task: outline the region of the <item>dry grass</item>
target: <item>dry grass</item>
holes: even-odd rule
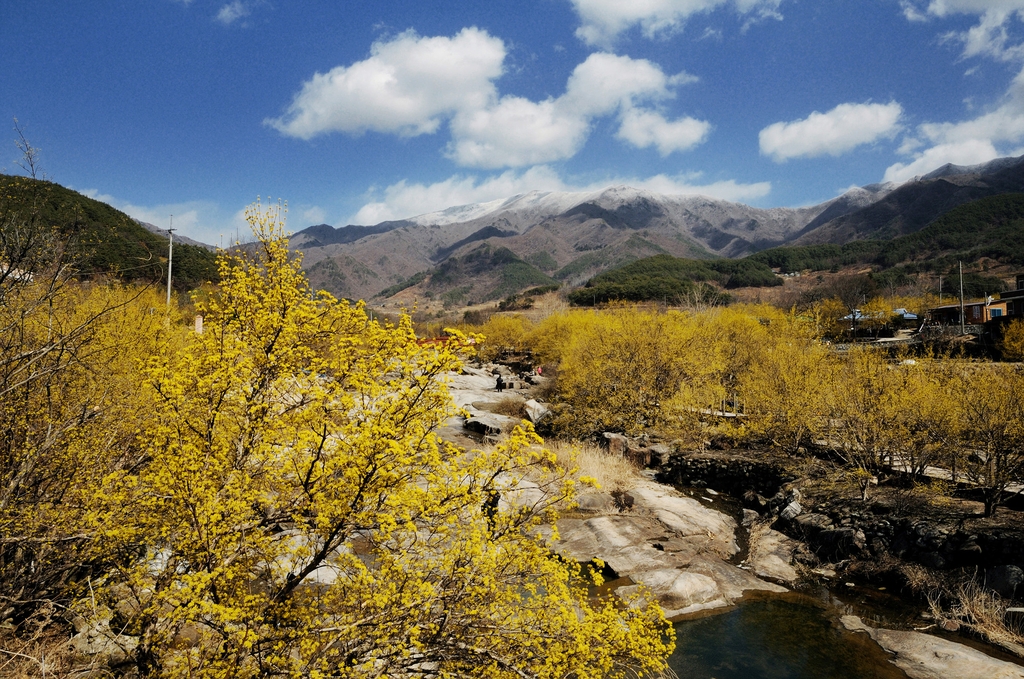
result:
[[[932,614],[939,620],[952,620],[982,636],[990,642],[999,645],[1019,647],[1024,644],[1024,631],[1017,625],[1011,626],[1006,623],[1006,613],[1009,603],[997,594],[985,588],[972,578],[957,584],[945,592],[946,597],[930,595],[928,599]],[[941,605],[942,598],[948,598],[950,602],[948,609],[944,609]]]
[[[748,531],[748,543],[750,551],[753,552],[757,546],[769,533],[773,524],[773,517],[763,517],[752,522]]]
[[[52,621],[52,609],[40,618],[46,619],[29,621],[19,629],[0,629],[0,679],[14,678],[45,677],[51,679],[62,679],[77,675],[79,668],[75,668],[73,653],[68,643],[71,631]]]
[[[525,405],[525,401],[522,397],[515,395],[510,395],[502,397],[500,400],[489,406],[490,411],[496,414],[514,417],[518,419],[526,419],[527,415]]]
[[[627,459],[610,454],[601,447],[587,443],[569,442],[550,440],[544,445],[556,454],[559,464],[567,468],[578,467],[580,476],[593,478],[602,490],[628,489],[642,479],[638,468]]]

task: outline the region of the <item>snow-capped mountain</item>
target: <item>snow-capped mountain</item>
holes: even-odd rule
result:
[[[451,258],[465,257],[485,246],[490,253],[503,248],[532,268],[566,283],[578,283],[603,270],[637,258],[663,253],[687,257],[740,257],[777,245],[848,241],[868,237],[887,238],[917,230],[953,206],[995,193],[1024,190],[1024,158],[1001,159],[975,167],[947,166],[898,186],[890,183],[851,188],[841,196],[817,205],[797,208],[758,208],[704,196],[660,194],[627,186],[615,186],[592,192],[530,192],[499,200],[460,206],[372,226],[351,226],[335,229],[324,224],[295,233],[290,245],[305,252],[305,265],[315,283],[343,296],[368,298],[421,272],[434,269]]]

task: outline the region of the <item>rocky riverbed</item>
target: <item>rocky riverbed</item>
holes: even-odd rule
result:
[[[619,437],[609,436],[610,452],[661,466],[657,482],[652,474],[621,488],[589,491],[580,497],[578,509],[558,521],[559,552],[580,562],[601,561],[613,576],[629,579],[624,592],[642,585],[655,595],[671,619],[728,609],[753,593],[780,594],[799,584],[803,577],[827,578],[836,574],[827,568],[815,570],[813,550],[833,543],[831,556],[843,558],[858,550],[869,556],[872,550],[904,544],[883,526],[869,536],[852,517],[809,512],[801,505],[799,491],[780,491],[795,478],[779,465],[724,455],[718,461],[669,459],[667,447],[639,447]],[[871,628],[849,617],[843,620],[848,629],[866,633],[891,655],[890,660],[911,677],[979,678],[1024,678],[1024,667],[989,657],[972,647],[920,632]],[[452,377],[450,384],[455,401],[468,412],[468,417],[453,418],[443,434],[464,444],[467,436],[496,435],[514,425],[517,419],[488,412],[488,406],[501,398],[494,389],[494,378],[487,368]],[[963,541],[944,533],[909,539],[907,550],[975,553],[973,546],[963,551]],[[723,511],[716,487],[739,497],[751,493],[748,504],[758,509]],[[677,483],[706,487],[697,496],[677,490]],[[769,527],[768,518],[790,535]],[[515,389],[525,399],[530,397],[526,389]],[[536,404],[537,412],[542,416],[543,404]]]

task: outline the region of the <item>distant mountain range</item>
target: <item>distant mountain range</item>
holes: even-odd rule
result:
[[[787,269],[863,263],[882,268],[901,266],[909,273],[953,256],[982,256],[1010,262],[1024,261],[1022,208],[1024,195],[1024,156],[968,167],[948,165],[901,185],[877,184],[852,189],[834,199],[811,207],[762,209],[701,196],[662,195],[621,185],[594,192],[531,192],[502,200],[462,206],[376,225],[335,228],[321,223],[290,236],[290,248],[304,252],[304,265],[313,285],[343,297],[368,299],[386,297],[413,286],[424,295],[455,305],[500,299],[529,288],[562,285],[575,288],[602,273],[647,257],[663,255],[696,259],[739,258],[758,253],[757,264]],[[42,199],[46,220],[75,235],[83,273],[107,273],[130,279],[160,279],[164,274],[167,249],[166,230],[134,220],[114,208],[52,183],[0,175],[0,187],[9,191],[0,207],[13,214]],[[175,237],[175,284],[185,290],[217,277],[213,247],[182,237]],[[727,277],[731,285],[752,275],[746,270],[716,271],[713,277]],[[953,237],[966,228],[973,237],[966,240]]]
[[[851,190],[834,199],[811,207],[762,209],[701,196],[662,195],[621,185],[594,192],[530,192],[503,200],[454,207],[434,213],[373,225],[336,228],[321,223],[292,235],[289,246],[304,253],[304,264],[314,285],[344,297],[368,299],[416,284],[432,293],[466,301],[486,301],[554,279],[570,286],[581,284],[596,274],[659,253],[691,258],[740,257],[782,245],[842,244],[863,239],[886,240],[918,231],[952,208],[989,196],[1024,191],[1024,155],[968,167],[948,165],[903,184],[875,184]]]

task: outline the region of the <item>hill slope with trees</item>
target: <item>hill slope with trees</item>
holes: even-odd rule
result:
[[[749,260],[762,263],[786,273],[805,270],[822,271],[857,264],[874,266],[894,277],[921,272],[943,273],[956,265],[957,261],[972,262],[986,258],[1005,264],[1024,265],[1024,193],[1010,193],[983,198],[957,207],[942,215],[917,232],[888,240],[875,239],[851,241],[844,244],[824,244],[773,248],[750,256]]]
[[[570,301],[576,305],[592,305],[612,301],[661,301],[676,303],[693,296],[704,298],[715,293],[706,283],[713,282],[726,289],[742,287],[769,287],[781,285],[782,281],[764,263],[750,259],[699,260],[678,258],[663,254],[639,260],[600,274],[569,295]]]
[[[165,281],[169,240],[147,230],[126,214],[106,204],[54,183],[20,176],[0,175],[0,219],[4,231],[10,233],[15,229],[35,228],[50,231],[65,245],[65,254],[81,277],[98,276],[112,276],[125,281]],[[201,247],[182,243],[174,243],[173,286],[179,290],[188,290],[218,278],[215,254]]]

